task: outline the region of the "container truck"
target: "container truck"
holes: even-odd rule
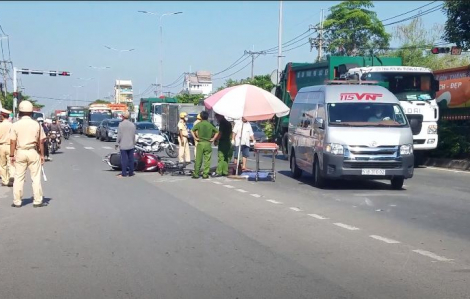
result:
[[[140,98],[139,109],[137,119],[139,121],[148,121],[154,123],[161,130],[162,124],[162,104],[167,103],[178,103],[176,98],[163,97],[161,98]]]
[[[167,133],[172,141],[176,142],[179,133],[177,126],[180,119],[179,117],[180,113],[185,112],[188,114],[188,118],[187,125],[189,130],[191,130],[196,119],[198,114],[205,110],[205,106],[190,104],[167,103],[161,105],[162,117],[162,122],[161,131]],[[191,136],[188,137],[190,143],[194,143]]]

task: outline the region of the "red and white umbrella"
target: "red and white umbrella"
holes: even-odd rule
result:
[[[204,103],[206,108],[210,109],[219,114],[234,119],[240,119],[243,117],[249,121],[255,121],[271,119],[274,116],[280,117],[288,115],[290,110],[283,102],[271,93],[253,85],[245,84],[227,88],[226,88],[205,99]]]

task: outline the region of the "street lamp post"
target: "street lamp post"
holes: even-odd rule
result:
[[[105,45],[106,48],[112,50],[117,51],[119,54],[119,62],[120,60],[122,51],[123,52],[130,52],[136,49],[131,48],[133,49],[118,49],[110,47]],[[118,79],[118,91],[119,95],[117,100],[116,98],[116,102],[119,103],[120,101],[120,79]],[[118,77],[120,77],[119,75]]]
[[[74,105],[77,105],[78,97],[78,88],[80,88],[84,87],[83,85],[79,85],[77,86],[73,86],[76,90],[76,94],[75,101]]]
[[[163,70],[163,37],[162,22],[162,18],[165,16],[181,14],[184,13],[180,11],[178,12],[165,13],[161,15],[159,15],[156,13],[148,11],[137,11],[139,12],[159,16],[159,20],[160,38],[160,71],[159,69],[160,96],[164,95],[163,94],[163,74],[162,76]]]
[[[100,99],[100,73],[99,71],[102,70],[106,69],[110,69],[110,67],[108,66],[103,67],[89,66],[90,68],[97,69],[98,71],[98,73],[97,84],[98,88],[97,99]]]

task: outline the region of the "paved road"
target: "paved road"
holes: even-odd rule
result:
[[[49,207],[33,210],[30,198],[22,209],[10,209],[11,189],[2,186],[0,193],[0,298],[192,298],[470,298],[470,177],[470,173],[418,168],[414,178],[405,182],[405,190],[392,192],[388,182],[338,182],[329,189],[319,190],[312,187],[308,175],[296,181],[289,176],[287,162],[277,160],[278,177],[276,182],[255,182],[225,179],[195,180],[182,176],[163,176],[153,173],[140,173],[134,178],[118,179],[100,159],[113,148],[113,144],[82,137],[73,137],[45,168],[49,179],[43,186]],[[28,183],[25,193],[28,198],[32,193]]]

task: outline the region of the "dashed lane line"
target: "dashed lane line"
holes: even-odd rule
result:
[[[83,147],[86,149],[91,150],[95,149],[92,147]]]
[[[222,185],[225,187],[231,189],[236,188],[234,186],[230,185]]]
[[[329,219],[329,218],[316,214],[309,214],[307,215],[320,220],[325,220]]]
[[[218,185],[222,185],[222,183],[218,181],[212,181],[213,183]]]
[[[428,251],[418,249],[416,250],[411,250],[414,252],[422,255],[425,256],[429,257],[435,260],[440,261],[446,262],[453,261],[453,259],[449,259],[445,257],[440,256]]]
[[[301,212],[302,210],[296,207],[290,207],[289,209],[297,212]]]
[[[270,200],[272,199],[268,200],[265,201],[275,204],[281,204],[283,203],[275,200]]]
[[[237,189],[235,190],[241,193],[247,193],[248,191],[241,189]]]
[[[384,242],[388,244],[399,244],[400,242],[396,240],[391,239],[376,235],[372,235],[368,236],[370,237],[377,240]]]
[[[463,171],[448,169],[441,168],[435,167],[431,167],[427,166],[426,169],[431,169],[433,170],[444,171],[457,173],[461,173],[470,174],[470,171]]]
[[[256,198],[260,198],[262,196],[258,194],[249,194],[252,196]]]
[[[66,147],[66,149],[72,150],[76,148],[74,147]]]
[[[337,222],[339,223],[334,223],[335,226],[336,224],[336,226],[350,230],[360,230],[359,228],[352,226],[342,223]]]
[[[108,146],[104,146],[101,148],[106,149],[112,149],[112,148]]]

